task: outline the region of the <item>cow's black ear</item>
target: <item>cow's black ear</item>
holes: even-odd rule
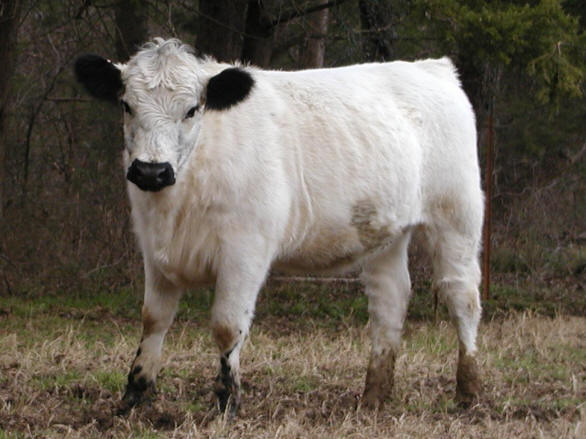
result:
[[[99,99],[116,103],[123,89],[120,70],[110,61],[100,56],[89,54],[78,57],[75,63],[75,74],[76,78],[85,88],[91,95]]]
[[[210,78],[206,89],[205,102],[206,109],[213,110],[225,110],[239,103],[246,99],[254,85],[254,79],[248,71],[238,68],[229,68]]]

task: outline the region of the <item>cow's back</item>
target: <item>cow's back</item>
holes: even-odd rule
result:
[[[428,206],[450,193],[452,178],[456,186],[462,184],[462,176],[469,184],[476,177],[474,116],[449,60],[442,59],[411,63],[399,62],[287,73],[279,72],[259,72],[259,82],[266,78],[270,85],[264,93],[275,93],[273,99],[279,103],[277,117],[284,125],[279,143],[288,159],[287,164],[295,189],[292,193],[292,212],[286,240],[297,244],[289,249],[295,259],[319,267],[321,263],[352,264],[362,254],[388,241],[407,227],[431,220],[433,215]]]

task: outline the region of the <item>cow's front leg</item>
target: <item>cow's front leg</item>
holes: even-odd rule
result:
[[[231,257],[223,263],[217,281],[211,319],[212,332],[220,352],[220,366],[215,385],[215,390],[218,400],[220,411],[227,412],[231,417],[237,413],[240,403],[240,382],[239,361],[240,351],[249,331],[253,316],[257,296],[267,274],[270,264],[267,258],[254,257],[249,254],[241,260],[235,260]]]
[[[163,278],[147,268],[145,263],[145,293],[142,314],[143,331],[141,341],[135,358],[130,369],[126,390],[120,405],[120,413],[124,413],[132,407],[150,399],[155,393],[156,378],[160,368],[163,341],[175,315],[178,303],[182,292]]]

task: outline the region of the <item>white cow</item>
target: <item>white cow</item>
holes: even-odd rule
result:
[[[94,97],[122,103],[124,110],[125,163],[134,227],[144,259],[145,279],[142,340],[131,369],[122,405],[124,410],[152,396],[159,367],[163,340],[175,314],[183,289],[215,283],[211,328],[220,351],[221,365],[216,387],[221,409],[236,412],[240,399],[239,354],[250,327],[258,293],[272,267],[300,272],[336,272],[360,267],[369,304],[372,346],[363,399],[365,404],[376,407],[392,393],[394,367],[410,294],[407,252],[412,232],[422,230],[433,260],[434,286],[445,300],[457,328],[460,345],[457,375],[457,398],[468,402],[481,390],[475,361],[477,329],[481,312],[478,289],[480,278],[478,260],[483,212],[483,197],[480,186],[474,113],[449,59],[367,64],[296,72],[266,71],[248,66],[229,65],[194,56],[190,48],[176,40],[157,39],[145,45],[127,64],[116,64],[95,55],[85,55],[76,60],[76,77]]]

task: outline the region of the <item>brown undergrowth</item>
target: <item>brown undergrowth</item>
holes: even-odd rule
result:
[[[454,330],[448,322],[407,321],[402,353],[397,357],[395,390],[391,403],[376,411],[363,408],[360,399],[368,358],[369,343],[366,329],[353,318],[343,317],[330,327],[314,316],[297,317],[271,316],[265,302],[242,355],[243,407],[238,418],[230,423],[216,412],[212,388],[218,357],[206,323],[181,312],[166,341],[164,367],[159,378],[159,392],[153,404],[134,409],[128,417],[114,416],[124,385],[127,371],[140,336],[138,318],[134,321],[103,308],[58,313],[24,307],[14,300],[0,313],[0,437],[95,438],[215,437],[238,438],[270,438],[503,437],[581,437],[585,430],[586,370],[586,318],[561,315],[552,318],[524,312],[491,319],[482,323],[479,341],[484,390],[479,402],[466,410],[454,404],[457,345]]]

